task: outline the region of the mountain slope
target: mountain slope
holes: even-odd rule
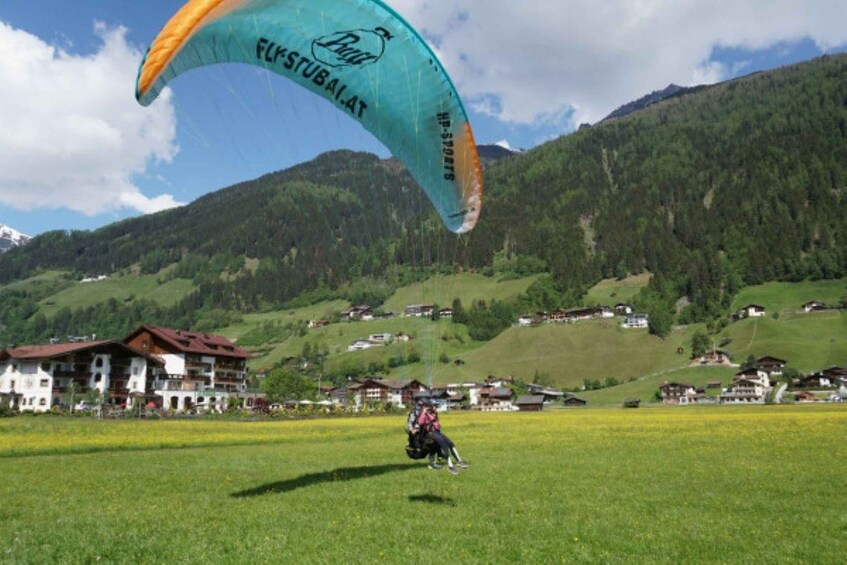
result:
[[[333,152],[299,166],[205,196],[186,207],[115,224],[93,232],[55,232],[38,236],[28,246],[0,255],[0,285],[49,268],[99,274],[134,266],[149,274],[176,262],[175,275],[200,283],[200,292],[180,308],[189,323],[197,309],[255,310],[284,303],[309,290],[334,288],[362,275],[383,279],[399,265],[413,268],[438,263],[482,269],[528,263],[551,274],[526,307],[550,308],[575,303],[597,280],[648,271],[655,274],[642,307],[673,317],[672,306],[684,295],[691,304],[677,321],[710,321],[724,313],[738,287],[776,279],[837,278],[847,274],[847,55],[839,55],[748,77],[656,102],[641,110],[497,162],[486,171],[486,196],[481,221],[471,234],[458,238],[444,232],[425,197],[399,162],[351,152]]]

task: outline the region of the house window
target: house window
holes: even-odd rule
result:
[[[46,400],[45,398],[41,398],[39,402],[39,405],[42,406],[46,406]]]
[[[102,379],[102,375],[101,373],[97,373],[95,376],[95,383],[100,383]]]
[[[381,398],[381,389],[377,388],[370,388],[372,389],[367,389],[367,398],[372,399],[377,399]]]
[[[49,385],[49,379],[41,379],[40,382],[40,386],[43,388],[47,388]]]
[[[16,381],[15,380],[11,380],[10,383],[10,389],[13,390],[14,390],[16,383]]]
[[[139,371],[139,369],[136,365],[135,367],[133,367],[132,373],[134,376],[138,375]]]
[[[41,370],[45,372],[49,372],[51,369],[51,364],[48,362],[43,362],[41,365]]]
[[[102,357],[98,357],[95,362],[95,366],[98,367],[98,368],[103,366],[103,359]]]

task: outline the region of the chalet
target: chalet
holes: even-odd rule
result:
[[[754,366],[737,373],[734,377],[734,381],[746,380],[751,381],[755,381],[765,388],[770,388],[770,381],[768,373],[762,369],[756,366]]]
[[[552,323],[566,323],[570,322],[575,321],[567,311],[561,310],[557,310],[550,313],[547,319],[547,322]]]
[[[514,393],[512,389],[507,387],[490,387],[480,390],[480,406],[483,411],[510,411],[516,409],[513,403]]]
[[[702,356],[696,359],[695,358],[695,363],[702,365],[717,366],[732,366],[731,358],[728,352],[718,349],[713,349],[708,351]]]
[[[636,397],[629,397],[623,400],[623,408],[640,408],[641,399]]]
[[[847,385],[847,368],[835,367],[835,366],[825,370],[821,373],[830,379],[835,382],[841,382]]]
[[[484,387],[483,385],[472,382],[466,382],[464,383],[453,383],[447,385],[447,391],[452,396],[463,395],[466,397],[468,405],[472,406],[476,406],[480,404],[480,393]]]
[[[353,321],[372,321],[374,318],[373,310],[370,306],[364,305],[360,305],[358,306],[353,306],[349,309],[341,312],[341,318]]]
[[[770,376],[781,376],[785,368],[787,361],[777,358],[768,356],[757,359],[755,366],[756,368],[765,372]]]
[[[712,390],[721,389],[722,385],[722,381],[709,381],[707,384],[707,389]]]
[[[533,383],[528,386],[528,391],[533,395],[539,395],[543,397],[545,403],[558,401],[563,399],[565,397],[565,393],[561,390],[557,390],[541,385]]]
[[[593,307],[581,309],[570,310],[565,313],[569,319],[576,321],[583,321],[604,318],[614,318],[614,311],[607,307],[601,307]]]
[[[796,383],[803,388],[826,389],[837,388],[839,383],[829,376],[821,372],[819,372],[800,379]]]
[[[485,387],[492,388],[499,388],[506,387],[510,385],[514,384],[515,379],[512,377],[502,377],[489,376],[484,380]]]
[[[193,409],[222,411],[226,409],[231,395],[246,391],[247,360],[252,356],[225,338],[204,333],[143,325],[127,336],[123,341],[132,348],[161,358],[165,363],[164,374],[155,382],[156,394],[164,398],[163,406],[172,410],[188,410]]]
[[[416,305],[409,305],[405,307],[404,314],[407,317],[431,317],[433,310],[433,306],[424,304],[418,304]]]
[[[389,404],[400,407],[410,404],[417,395],[430,392],[423,384],[416,380],[389,380],[373,378],[353,381],[347,387],[347,400],[355,403],[357,407],[363,404]]]
[[[520,412],[534,412],[543,410],[544,401],[544,397],[539,395],[526,395],[518,398],[515,404],[516,404]]]
[[[718,399],[721,404],[764,404],[769,387],[763,386],[760,380],[741,378],[734,381],[731,387],[723,392]]]
[[[453,314],[454,313],[452,308],[444,308],[439,310],[439,317],[442,318],[452,318]]]
[[[805,313],[809,313],[814,312],[828,310],[827,305],[819,301],[812,301],[803,305],[803,309]]]
[[[758,305],[753,304],[742,307],[740,312],[741,317],[753,318],[758,317],[763,317],[766,315],[766,311],[765,307]]]
[[[579,398],[575,396],[570,396],[564,399],[563,404],[565,407],[572,408],[584,407],[587,405],[587,401]]]
[[[90,341],[79,343],[67,343],[9,348],[0,351],[0,394],[15,402],[21,411],[44,412],[55,406],[68,406],[93,389],[109,397],[109,403],[126,405],[136,398],[145,403],[154,399],[153,386],[165,366],[163,360],[151,354],[116,341]]]
[[[310,320],[307,326],[311,329],[316,329],[324,327],[328,325],[329,325],[329,321],[323,320]]]
[[[659,387],[661,394],[663,403],[670,405],[689,405],[697,402],[702,395],[698,393],[694,385],[686,383],[671,382],[667,382]]]
[[[615,314],[621,316],[627,316],[633,314],[634,310],[632,306],[624,303],[619,303],[615,305],[614,310]]]
[[[623,328],[632,329],[649,328],[649,318],[647,314],[634,314],[626,317],[622,325]]]

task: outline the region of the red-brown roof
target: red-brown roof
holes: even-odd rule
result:
[[[100,347],[107,346],[116,347],[127,351],[132,354],[152,360],[159,365],[164,365],[163,361],[157,357],[137,350],[121,342],[106,340],[97,341],[53,344],[47,345],[29,345],[12,348],[8,348],[0,353],[0,358],[10,358],[20,360],[28,360],[51,359]]]
[[[165,341],[179,352],[221,357],[229,357],[243,359],[248,359],[252,356],[246,351],[238,347],[227,339],[221,336],[210,335],[202,332],[187,331],[168,328],[154,327],[144,325],[128,336],[125,341],[129,340],[140,331],[145,330]]]

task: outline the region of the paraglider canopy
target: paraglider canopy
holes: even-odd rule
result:
[[[404,164],[426,193],[448,228],[458,234],[472,230],[481,212],[483,186],[481,168],[472,131],[458,93],[438,59],[416,31],[381,0],[190,0],[168,23],[150,47],[139,72],[135,95],[142,105],[150,105],[170,81],[190,69],[220,63],[244,63],[268,69],[325,98],[372,133]]]

